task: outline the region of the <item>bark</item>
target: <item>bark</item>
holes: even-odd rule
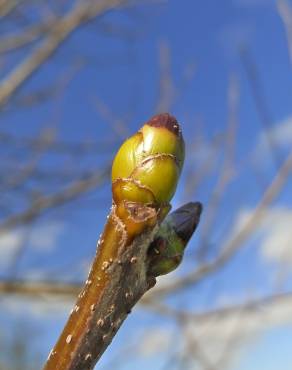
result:
[[[157,226],[146,226],[144,231],[138,236],[130,239],[121,221],[115,214],[115,207],[110,214],[104,231],[99,240],[99,247],[87,280],[78,298],[77,302],[61,335],[56,345],[50,353],[44,370],[83,370],[92,369],[111,341],[122,323],[130,312],[133,307],[146,291],[155,284],[155,278],[147,274],[148,267],[147,250],[157,230]],[[153,208],[150,212],[156,212]]]

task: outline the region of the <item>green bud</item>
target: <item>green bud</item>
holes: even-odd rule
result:
[[[158,154],[154,156],[151,156],[146,159],[138,166],[135,169],[132,173],[131,177],[136,180],[140,182],[140,184],[151,190],[155,198],[156,202],[161,203],[165,203],[169,202],[172,198],[175,192],[179,175],[179,169],[176,164],[175,159],[172,155]]]
[[[176,159],[178,166],[180,172],[183,165],[185,153],[184,143],[181,132],[180,128],[175,118],[166,114],[161,114],[156,116],[155,116],[147,123],[142,127],[141,131],[143,135],[144,141],[143,145],[145,153],[149,153],[147,155],[166,154],[174,155]]]
[[[123,178],[123,179],[130,178],[131,174],[143,158],[143,136],[141,132],[137,132],[132,136],[125,141],[120,148],[117,153],[114,159],[112,167],[112,182],[116,181],[115,180]]]
[[[113,162],[112,171],[113,197],[115,202],[126,201],[134,201],[144,203],[152,203],[158,205],[169,202],[174,194],[183,164],[184,158],[184,142],[180,128],[175,118],[166,113],[155,116],[142,127],[141,130],[125,141],[120,148]]]
[[[198,202],[194,203],[189,203],[184,205],[173,212],[163,221],[154,240],[151,244],[148,251],[149,265],[149,275],[156,276],[167,274],[177,268],[182,260],[185,248],[187,244],[197,227],[199,222],[202,209],[202,205]]]

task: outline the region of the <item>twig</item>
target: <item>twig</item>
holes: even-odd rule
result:
[[[226,132],[226,139],[224,145],[223,162],[217,182],[211,195],[208,203],[209,205],[204,217],[204,223],[201,228],[201,240],[200,245],[196,253],[199,258],[203,260],[206,258],[210,247],[208,241],[209,235],[216,222],[216,216],[219,206],[222,201],[226,188],[234,176],[234,148],[238,123],[237,124],[237,119],[239,95],[239,88],[236,76],[231,75],[230,82],[228,88],[228,106],[229,114]]]
[[[0,86],[0,107],[4,105],[8,100],[27,79],[32,76],[49,57],[56,51],[63,41],[69,37],[76,28],[83,24],[100,15],[105,13],[113,8],[121,6],[129,2],[125,0],[104,0],[102,1],[80,1],[76,3],[74,8],[67,13],[64,17],[55,22],[54,26],[47,35],[38,47],[21,63],[3,80]]]
[[[276,293],[261,297],[251,298],[245,302],[230,304],[208,310],[198,311],[200,312],[194,312],[181,309],[176,309],[162,303],[155,302],[150,305],[148,300],[142,299],[140,303],[147,305],[147,309],[148,308],[157,313],[164,316],[167,316],[181,320],[188,320],[201,322],[210,320],[211,319],[223,319],[233,314],[244,312],[252,312],[256,311],[260,309],[267,309],[274,304],[279,305],[292,302],[292,291],[288,291],[281,293]]]
[[[3,36],[0,40],[0,55],[8,52],[25,46],[35,41],[36,40],[53,26],[55,26],[51,19],[47,24],[46,22],[35,25],[23,30],[19,33],[13,35]]]
[[[0,225],[0,233],[17,226],[27,224],[39,216],[46,211],[55,207],[60,206],[82,195],[87,191],[93,190],[96,186],[103,182],[109,172],[108,168],[102,172],[96,173],[85,179],[81,179],[75,182],[63,190],[51,195],[43,196],[40,197],[36,200],[24,211],[6,218]]]
[[[277,6],[279,14],[283,22],[285,28],[287,39],[289,56],[290,58],[290,62],[292,65],[292,8],[288,1],[284,0],[278,0],[277,2]]]
[[[71,298],[76,297],[82,288],[82,283],[65,283],[49,281],[37,281],[39,282],[24,280],[10,280],[8,281],[0,281],[0,294],[11,295],[22,295],[37,298],[44,295],[51,295]]]
[[[259,75],[256,65],[252,58],[251,54],[247,48],[242,48],[240,51],[240,55],[243,65],[245,69],[248,81],[250,85],[252,94],[262,127],[266,138],[275,167],[277,170],[281,164],[281,159],[278,152],[277,144],[271,130],[273,120],[264,96],[264,93],[260,82]]]
[[[57,343],[51,352],[44,370],[82,370],[92,369],[135,304],[147,290],[155,285],[157,275],[169,272],[178,264],[182,257],[182,252],[176,245],[182,239],[184,247],[198,225],[202,206],[197,203],[189,203],[175,211],[159,226],[152,223],[157,217],[157,212],[154,208],[143,205],[137,205],[131,216],[131,220],[143,227],[143,231],[136,236],[131,232],[117,215],[118,208],[114,203],[103,233],[98,243],[97,253],[87,280],[65,327]],[[166,228],[171,237],[163,239]],[[154,253],[161,247],[163,241],[163,247],[158,255]]]
[[[44,370],[81,370],[92,369],[97,361],[110,343],[116,332],[135,304],[146,291],[156,282],[147,276],[147,249],[155,233],[156,228],[146,231],[134,240],[130,245],[122,244],[120,250],[112,249],[123,240],[125,229],[119,229],[120,225],[114,213],[111,214],[103,235],[100,240],[101,244],[87,280],[68,321],[56,345],[50,354]],[[107,243],[111,241],[112,247]],[[102,244],[103,239],[105,244]]]
[[[197,321],[207,320],[214,317],[222,318],[242,310],[246,311],[255,311],[261,308],[268,308],[270,305],[283,303],[292,301],[292,292],[288,291],[288,292],[272,294],[270,295],[251,299],[246,302],[228,305],[213,309],[200,312],[190,312],[179,309],[177,310],[167,305],[161,303],[149,301],[148,299],[141,299],[140,303],[155,312],[164,316],[168,316],[174,318],[180,318],[186,320],[199,320]],[[17,295],[29,297],[36,299],[45,296],[51,296],[72,299],[76,297],[82,288],[82,283],[68,283],[44,281],[16,280],[10,280],[8,281],[0,281],[0,295]]]
[[[8,15],[10,13],[14,11],[20,3],[24,1],[25,0],[2,0],[0,4],[0,17],[4,17]]]

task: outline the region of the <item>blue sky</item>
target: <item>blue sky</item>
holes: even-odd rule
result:
[[[113,154],[125,137],[138,129],[142,123],[156,112],[159,95],[159,46],[166,45],[170,58],[170,73],[178,95],[169,109],[181,122],[187,146],[186,164],[180,186],[173,201],[174,206],[186,200],[200,199],[207,209],[222,163],[221,155],[215,156],[212,173],[186,198],[187,173],[197,170],[202,160],[214,150],[211,143],[215,136],[224,134],[228,120],[228,90],[232,76],[236,79],[239,91],[237,119],[238,127],[235,154],[235,177],[226,190],[209,241],[218,248],[244,216],[248,216],[276,171],[271,154],[266,146],[263,130],[245,68],[240,55],[240,48],[245,47],[257,68],[259,81],[270,120],[270,128],[277,140],[277,153],[282,162],[292,145],[292,67],[290,63],[284,26],[274,0],[230,0],[180,1],[170,0],[139,7],[135,10],[108,14],[104,19],[105,24],[118,25],[120,30],[113,36],[105,34],[98,23],[92,23],[75,33],[50,61],[44,65],[22,89],[23,93],[62,81],[69,74],[73,75],[66,90],[53,100],[28,109],[9,110],[1,115],[1,130],[28,138],[40,132],[41,128],[54,126],[59,140],[73,143],[85,140],[109,143],[109,150],[81,159],[45,155],[41,162],[45,169],[56,169],[67,163],[74,168],[87,170],[99,168],[112,159]],[[51,212],[38,220],[28,236],[28,246],[18,265],[18,275],[33,278],[55,277],[66,280],[81,281],[84,277],[111,202],[109,179],[101,189],[87,195],[84,203],[78,201],[60,210]],[[270,212],[268,221],[227,266],[214,277],[170,300],[174,306],[183,305],[196,311],[214,307],[221,302],[238,302],[248,295],[264,294],[272,291],[281,266],[271,240],[284,232],[277,224],[269,235],[273,220],[280,220],[284,226],[291,221],[292,208],[291,193],[287,186]],[[250,341],[232,366],[232,370],[288,370],[291,357],[288,347],[292,340],[291,323],[283,324],[260,325],[260,334]],[[170,321],[141,310],[135,310],[102,360],[105,364],[122,345],[129,334],[131,338],[149,327],[156,327],[160,322],[166,332],[174,329]],[[44,358],[66,318],[63,309],[60,315],[46,313],[47,324],[38,323],[42,328],[40,351]],[[126,365],[125,369],[146,368],[160,369],[163,365],[163,356],[159,354]],[[194,255],[200,236],[200,229],[186,253],[185,265],[175,274],[180,274],[192,268],[195,263]],[[3,74],[16,65],[22,55],[22,51],[10,55],[10,62],[3,68]],[[287,268],[282,290],[291,288],[291,263]],[[40,246],[37,229],[52,237],[45,246]],[[2,277],[9,273],[9,264],[0,263]],[[15,325],[15,318],[22,315],[16,310],[6,325]],[[14,301],[0,311],[1,323]],[[105,117],[107,113],[117,126],[113,127]],[[28,318],[30,325],[36,320],[32,313]],[[198,142],[198,152],[193,152],[194,142]],[[9,262],[9,251],[5,255]],[[186,76],[192,72],[192,79]]]

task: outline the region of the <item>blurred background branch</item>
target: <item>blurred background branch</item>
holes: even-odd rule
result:
[[[95,251],[95,244],[111,205],[109,181],[112,156],[122,141],[153,113],[170,110],[181,122],[186,140],[186,165],[173,207],[196,199],[203,202],[205,210],[200,229],[187,251],[184,263],[174,274],[159,278],[157,286],[145,296],[106,354],[100,368],[110,368],[236,370],[273,367],[288,370],[292,353],[284,348],[291,340],[291,239],[292,205],[291,201],[292,141],[291,97],[292,75],[292,5],[290,0],[233,0],[223,5],[209,0],[201,3],[140,0],[104,0],[68,1],[0,0],[0,324],[0,368],[4,370],[34,370],[40,367],[57,336],[88,272],[88,268]]]

